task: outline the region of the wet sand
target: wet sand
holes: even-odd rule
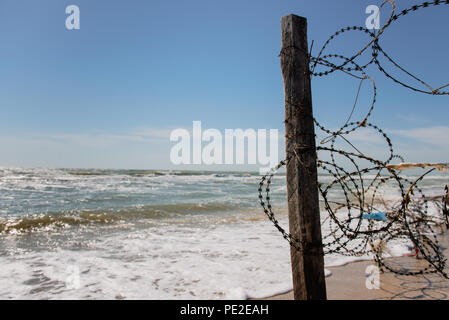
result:
[[[329,300],[449,300],[449,280],[438,274],[429,274],[413,276],[398,275],[391,272],[380,273],[380,284],[379,289],[368,289],[366,285],[367,276],[366,272],[366,268],[371,265],[377,265],[372,261],[363,261],[348,264],[344,266],[336,267],[327,267],[333,274],[326,278],[327,296]],[[412,270],[418,266],[423,265],[424,261],[413,257],[401,257],[391,259],[390,263],[408,270]],[[449,256],[449,235],[446,233],[439,241],[444,253],[447,259]],[[267,298],[265,300],[293,300],[293,291],[287,293]],[[449,273],[449,268],[446,264],[446,272]]]

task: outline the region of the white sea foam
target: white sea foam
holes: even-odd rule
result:
[[[231,224],[212,224],[208,227],[168,224],[155,227],[133,229],[127,226],[124,231],[98,232],[99,237],[93,238],[89,231],[83,235],[65,237],[69,230],[61,231],[65,243],[60,243],[57,235],[36,236],[36,240],[43,242],[42,250],[24,250],[17,252],[13,249],[0,258],[0,298],[63,299],[113,299],[118,298],[137,299],[242,299],[250,297],[258,298],[285,292],[291,289],[291,277],[289,245],[267,221],[247,221]],[[326,266],[336,266],[359,260],[372,258],[368,256],[354,258],[337,255],[325,256]],[[74,267],[80,271],[79,278],[80,288],[73,289],[65,283]],[[395,255],[401,255],[409,250],[396,244],[393,251]],[[9,246],[18,239],[8,235]],[[53,249],[45,247],[51,244],[56,245]],[[286,224],[286,219],[281,217],[280,222]]]
[[[180,172],[81,171],[73,174],[71,170],[0,168],[0,189],[2,193],[0,219],[16,219],[50,213],[52,219],[59,214],[77,214],[81,211],[90,212],[122,212],[120,218],[112,223],[53,226],[49,224],[35,231],[0,233],[0,299],[67,299],[72,298],[89,299],[242,299],[250,297],[263,297],[285,292],[291,289],[290,249],[287,243],[258,208],[257,199],[258,176],[229,173],[203,173],[190,175]],[[285,176],[280,175],[273,178],[272,190],[274,207],[283,209],[278,215],[280,223],[287,227],[285,211]],[[373,258],[369,256],[353,257],[332,254],[325,257],[326,267],[342,265],[354,261]],[[393,256],[409,253],[409,243],[393,240],[387,250]],[[442,179],[425,178],[423,186],[437,195]],[[382,191],[384,197],[399,198],[393,186],[386,185]],[[146,218],[138,215],[147,213],[146,208],[154,211],[174,214],[155,218],[150,215]],[[79,271],[79,289],[66,279],[73,280],[73,271]],[[341,195],[336,192],[329,195],[341,199]],[[324,176],[323,180],[330,182],[332,178]],[[431,212],[437,213],[436,208],[430,207]]]

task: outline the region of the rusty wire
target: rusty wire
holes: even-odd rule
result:
[[[402,275],[413,275],[429,273],[437,273],[448,279],[449,275],[445,272],[446,261],[438,242],[436,228],[444,224],[449,229],[448,204],[448,186],[445,186],[443,197],[435,199],[428,199],[418,184],[424,177],[436,169],[431,169],[413,181],[400,175],[399,171],[387,166],[397,159],[404,161],[401,156],[394,153],[393,145],[387,134],[377,126],[368,122],[376,102],[377,90],[375,82],[365,71],[369,65],[375,65],[387,78],[412,91],[432,95],[449,95],[449,91],[443,91],[449,84],[434,88],[402,67],[386,53],[379,43],[382,35],[387,28],[404,16],[420,9],[447,4],[449,0],[426,2],[406,9],[397,14],[395,0],[385,0],[380,7],[390,4],[392,8],[390,17],[383,27],[376,32],[357,26],[343,28],[332,35],[324,44],[316,57],[309,55],[310,77],[323,77],[335,72],[340,72],[360,80],[355,103],[350,115],[342,127],[334,131],[328,129],[314,118],[315,125],[327,135],[316,149],[318,154],[317,167],[334,179],[328,183],[317,183],[326,214],[322,219],[322,226],[328,226],[325,233],[323,227],[323,254],[336,253],[349,256],[360,256],[371,253],[381,269],[386,270]],[[273,176],[293,158],[301,161],[301,148],[298,147],[266,175],[261,178],[258,191],[260,204],[271,222],[294,249],[306,252],[305,243],[300,241],[286,231],[279,223],[275,215],[270,197],[270,188]],[[375,159],[361,152],[350,140],[349,134],[361,128],[373,129],[386,143],[388,154],[387,160]],[[327,47],[337,36],[350,31],[366,33],[370,38],[369,42],[349,58],[336,54],[324,54]],[[416,254],[423,261],[414,269],[405,269],[386,258],[387,244],[393,241],[405,241],[412,244]],[[373,96],[367,112],[362,121],[351,121],[363,81],[369,81],[373,89]],[[379,53],[398,69],[417,82],[424,88],[417,87],[399,80],[386,71],[379,59]],[[400,194],[400,200],[387,202],[382,198],[381,190],[387,183],[395,185]],[[343,194],[345,201],[336,201],[329,198],[329,193],[336,190]],[[366,219],[366,215],[375,214],[384,211],[386,221]],[[355,61],[371,49],[371,58],[366,64],[360,64]],[[348,170],[337,164],[340,158],[350,162],[354,169]],[[351,151],[339,149],[336,144],[339,139],[350,145]],[[429,205],[438,207],[442,216],[437,216],[429,214]],[[320,153],[330,154],[330,160],[320,160]],[[365,178],[368,173],[374,178]],[[316,68],[323,68],[319,73]]]

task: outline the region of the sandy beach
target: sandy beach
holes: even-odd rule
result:
[[[369,265],[375,265],[374,261],[362,261],[347,264],[343,266],[325,268],[332,272],[332,275],[326,278],[327,296],[328,300],[449,300],[449,280],[437,274],[428,274],[416,276],[407,276],[395,274],[391,272],[385,272],[380,274],[380,289],[367,289],[365,284],[367,277],[365,270]],[[414,257],[401,257],[399,258],[394,258],[394,263],[406,269],[412,268],[425,262]],[[447,231],[439,240],[446,258],[449,258],[449,236]],[[293,291],[267,298],[265,300],[293,300]],[[449,267],[446,265],[446,272],[449,272]]]

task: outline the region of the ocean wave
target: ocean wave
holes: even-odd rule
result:
[[[21,217],[12,217],[0,219],[0,234],[11,233],[20,233],[32,231],[38,231],[71,226],[92,225],[102,225],[132,220],[149,219],[175,218],[177,217],[181,219],[187,215],[195,215],[213,213],[220,213],[232,211],[236,211],[238,207],[234,204],[206,203],[203,204],[186,203],[182,204],[149,205],[117,210],[94,210],[72,211],[37,214]]]

